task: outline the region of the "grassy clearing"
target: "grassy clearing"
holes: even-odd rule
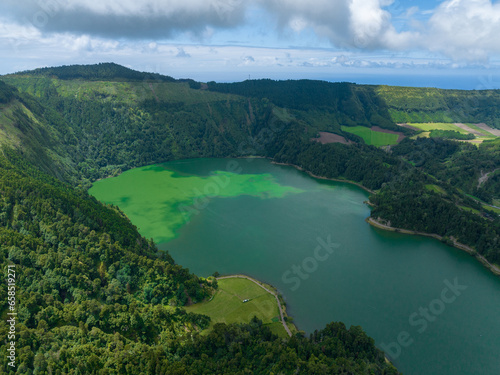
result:
[[[436,185],[430,184],[424,186],[428,190],[433,191],[437,193],[446,195],[446,192],[440,187]]]
[[[208,315],[211,319],[211,324],[208,330],[202,333],[208,333],[215,323],[247,323],[255,316],[263,321],[273,332],[281,337],[288,337],[288,336],[279,319],[279,311],[275,297],[270,294],[250,280],[241,278],[227,279],[218,280],[219,287],[212,300],[185,307],[185,309],[190,312]],[[248,298],[249,302],[242,302]]]
[[[462,206],[458,206],[460,209],[471,212],[472,213],[479,215],[481,215],[480,211],[477,210],[469,207]]]
[[[498,208],[487,205],[483,205],[482,207],[487,210],[492,211],[500,215],[500,209]]]
[[[430,136],[430,132],[424,132],[417,134],[411,137],[411,139],[424,138],[429,138]]]
[[[468,132],[455,125],[451,123],[408,123],[408,125],[415,127],[424,131],[429,132],[432,130],[436,129],[441,130],[449,130],[456,131],[462,134],[468,134]]]
[[[366,144],[371,145],[378,147],[388,145],[393,145],[397,143],[398,135],[394,134],[379,132],[363,126],[357,126],[353,127],[341,126],[342,130],[359,136],[364,140]]]

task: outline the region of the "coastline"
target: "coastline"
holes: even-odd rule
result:
[[[216,277],[217,280],[233,278],[243,278],[251,281],[256,284],[275,297],[278,307],[280,314],[281,321],[285,330],[291,338],[292,334],[285,319],[285,316],[287,319],[288,316],[286,312],[286,306],[284,303],[282,304],[279,297],[283,300],[282,296],[280,295],[275,287],[269,284],[264,283],[249,276],[241,274],[234,274],[236,275],[231,275]],[[292,322],[288,323],[293,326],[298,333],[299,331],[296,325]]]
[[[433,238],[443,242],[443,237],[437,234],[434,234],[393,227],[382,223],[370,217],[364,220],[369,224],[377,228],[384,230],[400,233],[407,234],[424,236]],[[477,251],[472,248],[468,246],[458,242],[452,238],[452,246],[466,252],[477,259],[486,268],[495,275],[500,276],[500,269],[497,265],[492,264],[481,255],[477,253]]]

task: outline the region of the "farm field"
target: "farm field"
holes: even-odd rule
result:
[[[475,139],[469,140],[458,140],[461,142],[465,142],[475,144],[478,146],[484,141],[489,139],[496,138],[496,136],[490,132],[474,124],[466,123],[468,124],[442,123],[409,123],[405,124],[400,124],[401,126],[410,127],[422,130],[422,132],[411,137],[412,139],[421,138],[429,138],[431,130],[445,130],[456,131],[462,134],[474,134]]]
[[[430,132],[430,131],[435,129],[442,130],[447,130],[456,131],[462,134],[468,134],[468,132],[452,123],[408,123],[407,125],[417,128],[425,132]]]
[[[242,278],[218,279],[218,289],[212,300],[185,307],[186,311],[206,315],[211,318],[210,328],[204,332],[208,333],[215,323],[247,323],[255,316],[271,329],[271,331],[281,337],[288,337],[288,336],[280,321],[278,307],[274,297],[252,281]],[[246,303],[242,301],[249,299]]]
[[[373,130],[367,127],[361,126],[347,127],[349,126],[341,126],[342,130],[359,136],[364,140],[366,144],[375,146],[377,147],[396,144],[398,140],[399,135]]]

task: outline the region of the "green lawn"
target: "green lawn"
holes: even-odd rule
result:
[[[364,140],[366,144],[371,145],[378,147],[388,145],[392,145],[397,143],[398,135],[394,134],[385,133],[373,130],[369,128],[362,126],[356,126],[352,127],[342,126],[342,130],[359,136]]]
[[[227,279],[218,280],[219,287],[215,295],[212,300],[185,307],[186,311],[196,313],[208,315],[211,319],[211,324],[209,329],[203,333],[207,333],[215,323],[247,323],[255,316],[263,321],[273,332],[281,337],[288,337],[288,336],[279,319],[279,311],[275,297],[270,294],[250,280],[237,278]],[[247,303],[242,301],[249,298]]]

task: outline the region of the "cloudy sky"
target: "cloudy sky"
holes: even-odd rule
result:
[[[0,74],[8,73],[37,67],[104,62],[114,62],[136,69],[203,81],[238,81],[250,78],[296,79],[303,78],[359,82],[475,89],[500,88],[500,1],[474,0],[203,0],[2,0],[0,4]]]

